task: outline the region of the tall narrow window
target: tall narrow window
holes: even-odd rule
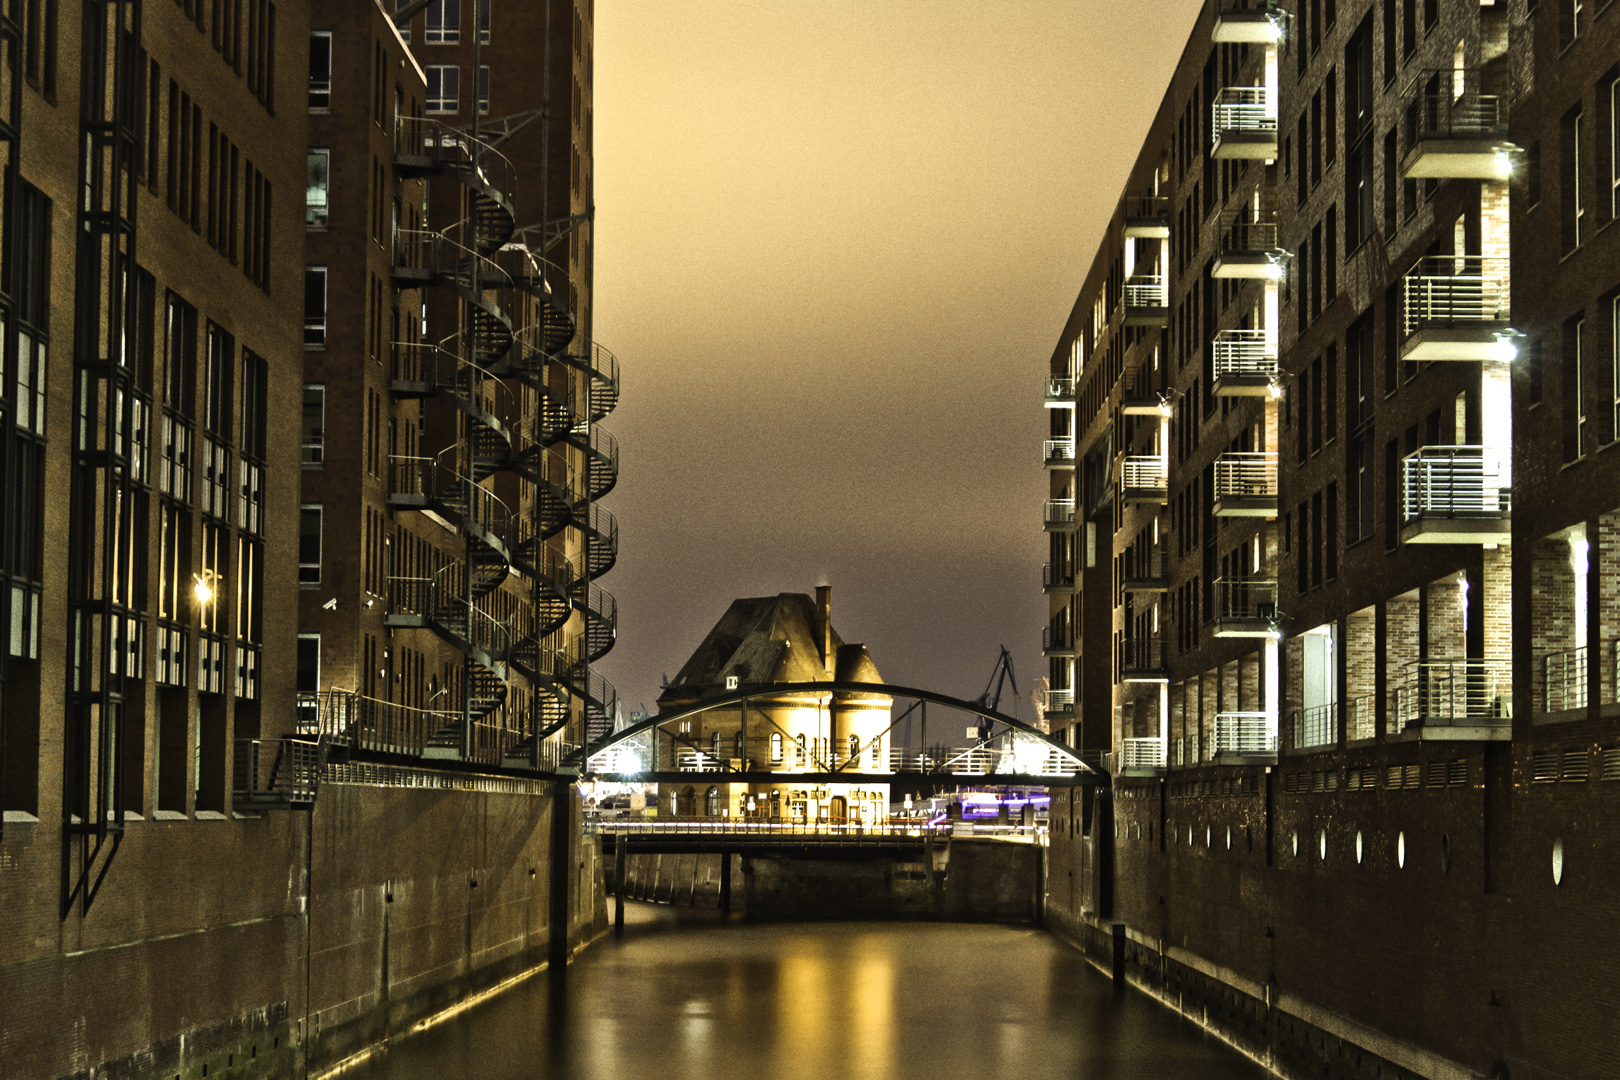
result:
[[[453,114],[459,111],[459,67],[452,65],[427,65],[425,69],[426,79],[426,102],[425,109],[428,114]]]
[[[478,83],[477,92],[479,113],[486,115],[490,112],[490,67],[486,65],[480,65],[478,71]]]
[[[1561,191],[1563,203],[1562,214],[1564,248],[1567,253],[1581,245],[1585,238],[1585,207],[1583,141],[1585,132],[1581,108],[1577,106],[1564,116],[1561,126]]]
[[[320,384],[305,384],[303,392],[302,419],[302,462],[306,465],[321,465],[324,461],[324,421],[325,387]]]
[[[322,507],[317,504],[307,504],[300,507],[299,530],[299,561],[298,580],[301,585],[319,585],[321,580],[322,522]]]
[[[490,35],[491,15],[491,0],[477,0],[477,19],[481,44],[489,44],[491,39]]]
[[[1610,360],[1611,370],[1610,385],[1612,400],[1611,416],[1612,424],[1610,431],[1612,438],[1620,439],[1620,294],[1611,301],[1611,355]]]
[[[327,322],[327,268],[323,266],[307,266],[305,276],[305,300],[304,343],[306,348],[324,348],[326,343]]]
[[[1610,79],[1607,89],[1608,117],[1608,178],[1610,189],[1610,202],[1609,213],[1611,218],[1620,218],[1620,78]]]
[[[306,194],[306,226],[325,228],[328,222],[330,165],[330,150],[325,148],[311,148],[308,152]]]
[[[310,35],[309,106],[310,111],[325,111],[330,108],[332,89],[332,35],[330,31],[312,31]]]

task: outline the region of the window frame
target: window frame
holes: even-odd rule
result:
[[[456,64],[429,64],[424,66],[426,91],[424,109],[425,115],[458,115],[460,110],[460,66]],[[454,73],[452,94],[447,97],[444,74],[448,71]]]
[[[324,527],[323,506],[319,503],[301,503],[299,508],[298,567],[298,584],[300,589],[321,587],[322,582],[322,557],[324,541]],[[312,520],[315,525],[313,532],[315,549],[313,562],[306,557],[305,542],[308,537],[305,530],[305,523]]]
[[[324,350],[327,346],[329,302],[329,280],[328,267],[324,265],[305,265],[304,303],[304,349],[309,350]],[[319,308],[318,317],[311,309],[312,283],[319,280]]]
[[[310,60],[308,86],[308,112],[323,114],[331,110],[333,64],[332,59],[333,31],[311,29],[310,34]],[[317,79],[319,70],[316,59],[317,55],[316,42],[323,38],[325,42],[325,79]]]
[[[330,186],[331,170],[330,163],[331,153],[328,147],[309,147],[307,152],[306,179],[306,228],[323,229],[328,228],[330,211]],[[316,213],[315,205],[311,198],[312,193],[316,190],[313,173],[316,160],[324,161],[319,189],[320,193],[319,220],[313,220]]]

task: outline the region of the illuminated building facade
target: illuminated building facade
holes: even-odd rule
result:
[[[1050,911],[1083,941],[1123,921],[1133,975],[1192,1004],[1221,1000],[1256,1048],[1276,1057],[1296,1031],[1357,1047],[1367,1076],[1398,1063],[1413,1074],[1599,1075],[1594,1043],[1620,1040],[1619,949],[1586,936],[1620,878],[1600,839],[1620,816],[1620,720],[1615,676],[1620,617],[1620,486],[1615,462],[1620,234],[1608,227],[1620,209],[1620,15],[1612,5],[1527,0],[1210,0],[1200,15],[1051,361],[1046,381],[1049,563],[1048,720],[1076,746],[1108,757],[1112,800],[1054,799]],[[1597,994],[1604,1017],[1579,1039],[1559,1036],[1569,997]]]
[[[892,698],[881,694],[835,691],[781,695],[708,711],[675,723],[674,730],[658,732],[659,740],[668,740],[677,768],[710,771],[718,768],[782,773],[780,783],[727,783],[661,784],[659,810],[674,816],[739,817],[818,823],[879,822],[888,816],[889,785],[824,782],[822,778],[794,781],[794,774],[823,774],[846,768],[870,774],[890,772],[888,736]],[[766,690],[772,685],[824,681],[883,682],[864,644],[845,644],[830,623],[831,587],[819,586],[814,597],[792,593],[735,600],[657,700],[662,713],[729,691]]]

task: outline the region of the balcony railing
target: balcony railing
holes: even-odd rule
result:
[[[1410,726],[1505,726],[1512,718],[1512,683],[1510,662],[1503,660],[1471,659],[1413,661],[1406,665],[1403,681],[1395,687],[1396,731],[1404,731]]]
[[[1217,579],[1214,584],[1216,591],[1216,636],[1269,636],[1272,632],[1277,615],[1278,584],[1275,580]]]
[[[1121,679],[1127,682],[1163,682],[1166,676],[1165,654],[1163,640],[1157,636],[1140,638],[1126,638],[1121,640],[1119,648]]]
[[[1428,518],[1507,518],[1511,509],[1511,482],[1508,451],[1478,446],[1425,446],[1402,460],[1403,520],[1408,523]]]
[[[1265,44],[1278,42],[1283,34],[1283,20],[1286,16],[1277,0],[1218,0],[1212,32],[1212,41],[1218,43]]]
[[[1279,246],[1278,229],[1275,213],[1258,212],[1248,206],[1229,215],[1225,220],[1221,238],[1211,270],[1212,277],[1277,279],[1282,277],[1284,253]]]
[[[1044,510],[1044,524],[1047,531],[1073,531],[1075,520],[1075,499],[1056,499],[1046,500]]]
[[[1257,514],[1275,515],[1277,492],[1277,455],[1273,453],[1244,451],[1221,454],[1214,463],[1216,514],[1227,516],[1241,516]]]
[[[1063,593],[1072,592],[1074,588],[1074,572],[1072,567],[1066,566],[1056,566],[1050,562],[1043,564],[1042,581],[1043,592],[1052,593]]]
[[[1127,415],[1164,415],[1164,403],[1156,373],[1146,364],[1140,364],[1126,370],[1121,380],[1121,411]]]
[[[1129,195],[1124,199],[1122,208],[1123,228],[1125,237],[1164,238],[1169,235],[1168,218],[1168,200],[1165,196],[1143,195]]]
[[[1276,733],[1270,716],[1264,712],[1222,712],[1215,715],[1211,749],[1218,754],[1222,753],[1249,756],[1275,755],[1277,748]]]
[[[1062,467],[1073,468],[1075,460],[1075,444],[1073,438],[1045,439],[1043,446],[1043,460],[1048,467]]]
[[[1449,177],[1483,179],[1506,179],[1510,170],[1506,139],[1508,127],[1506,101],[1501,95],[1484,92],[1481,72],[1445,70],[1419,72],[1403,93],[1403,172],[1407,179]]]
[[[1219,158],[1272,158],[1276,156],[1278,127],[1276,105],[1266,87],[1228,87],[1219,91],[1212,105],[1213,140],[1212,156]]]
[[[1121,488],[1125,499],[1144,499],[1152,501],[1164,501],[1168,492],[1168,463],[1165,457],[1158,455],[1127,456],[1121,464]]]
[[[1049,625],[1042,630],[1042,644],[1043,656],[1073,656],[1075,652],[1074,634],[1072,625]]]
[[[1167,290],[1167,279],[1161,274],[1136,274],[1127,279],[1124,285],[1123,294],[1126,320],[1163,318],[1167,312],[1168,301]]]
[[[1161,737],[1132,737],[1121,739],[1120,767],[1125,770],[1139,769],[1150,770],[1163,770],[1166,766],[1166,740]]]
[[[1046,403],[1050,406],[1074,405],[1076,381],[1072,376],[1060,376],[1050,375],[1046,377],[1044,395]]]
[[[1483,355],[1454,357],[1460,359],[1488,358],[1500,353],[1493,332],[1505,328],[1510,317],[1510,271],[1508,258],[1473,256],[1433,256],[1420,259],[1402,280],[1403,328],[1407,338],[1427,330],[1472,330],[1485,348]],[[1402,354],[1415,360],[1429,357],[1411,356],[1409,350]],[[1448,356],[1437,356],[1433,359],[1455,358]]]
[[[1295,710],[1292,714],[1292,730],[1293,746],[1300,748],[1334,745],[1338,740],[1339,709],[1336,702],[1323,705]]]
[[[1121,555],[1121,569],[1124,588],[1137,591],[1162,591],[1166,588],[1167,574],[1165,550],[1162,544],[1154,544],[1143,547],[1135,546],[1126,549]]]
[[[1586,646],[1545,656],[1542,661],[1544,686],[1544,711],[1559,712],[1586,708],[1588,699],[1588,656]]]
[[[1217,332],[1211,343],[1216,394],[1252,388],[1262,394],[1267,393],[1278,372],[1275,340],[1264,329],[1229,329]]]
[[[1045,710],[1047,714],[1072,712],[1074,705],[1074,692],[1072,688],[1050,688],[1045,691]]]

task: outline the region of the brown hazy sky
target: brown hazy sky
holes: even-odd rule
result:
[[[1030,684],[1045,671],[1040,644],[1044,411],[1039,387],[1051,352],[1200,4],[1191,0],[598,0],[595,25],[596,335],[623,362],[623,403],[607,423],[623,445],[623,479],[606,503],[621,519],[621,562],[601,584],[620,599],[619,645],[602,664],[628,712],[655,703],[661,671],[672,677],[733,598],[833,585],[834,622],[845,640],[866,642],[885,679],[970,698],[980,693],[1002,642],[1013,652],[1027,719]]]

